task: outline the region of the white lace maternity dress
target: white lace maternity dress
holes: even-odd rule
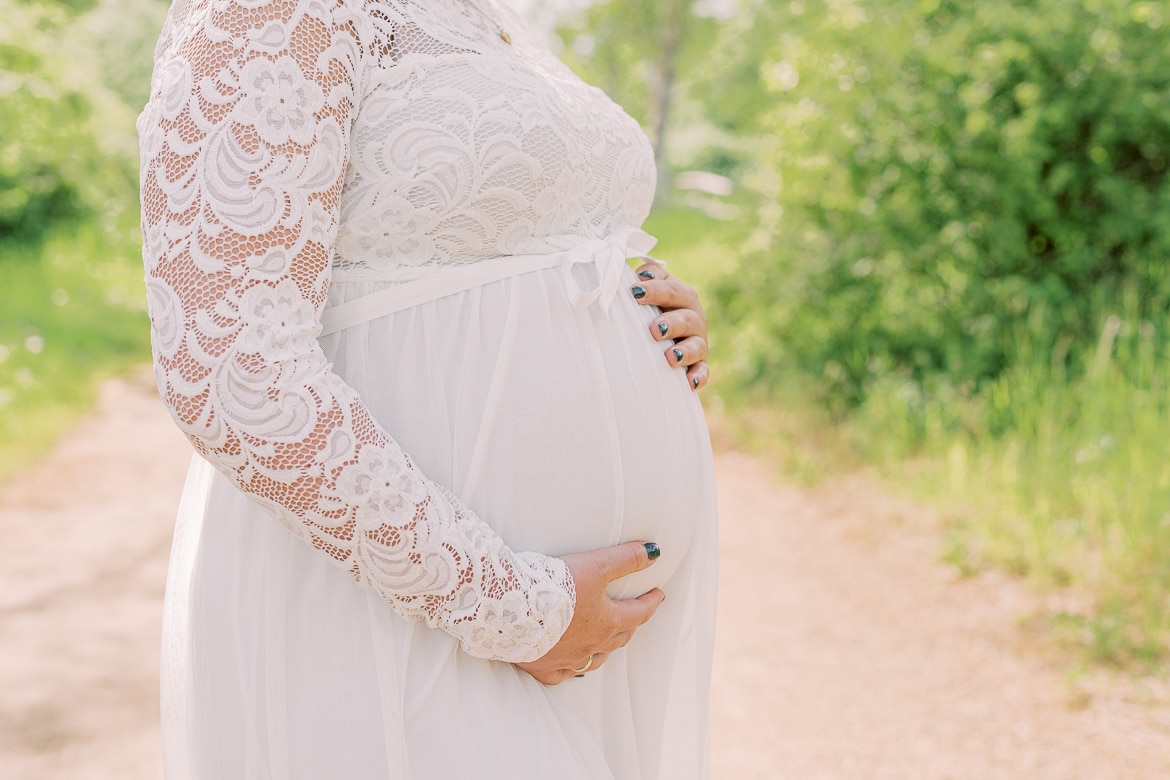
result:
[[[652,241],[637,229],[649,209],[654,178],[652,155],[637,125],[601,93],[575,79],[510,13],[487,0],[236,0],[176,0],[158,46],[151,99],[140,119],[144,248],[158,383],[164,399],[197,450],[180,510],[165,607],[163,721],[168,778],[240,778],[688,780],[707,776],[707,692],[714,614],[714,485],[704,418],[682,370],[669,368],[647,328],[655,312],[631,298],[628,257],[646,253]],[[614,584],[616,595],[633,596],[660,585],[668,595],[655,617],[600,669],[558,686],[544,687],[511,664],[545,654],[573,616],[574,585],[558,555],[637,539],[658,541],[664,554],[650,569]],[[511,33],[513,46],[500,39],[489,14]]]

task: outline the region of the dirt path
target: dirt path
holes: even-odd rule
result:
[[[719,780],[908,778],[913,779],[1139,780],[1170,777],[1170,704],[1164,690],[1101,678],[1073,684],[1019,621],[1033,606],[1026,588],[992,575],[961,581],[939,561],[939,534],[928,512],[888,499],[862,479],[841,481],[812,491],[775,483],[759,460],[725,449],[718,456],[723,527],[721,610],[713,697],[715,777]],[[190,450],[171,425],[146,380],[108,384],[100,408],[41,465],[13,481],[0,501],[0,778],[136,779],[161,777],[157,719],[157,640],[171,520]]]

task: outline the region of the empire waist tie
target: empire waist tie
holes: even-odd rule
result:
[[[657,240],[640,229],[625,228],[606,238],[586,240],[572,249],[544,254],[503,256],[442,268],[422,278],[394,285],[356,299],[327,307],[322,314],[323,337],[424,303],[518,275],[560,266],[569,301],[582,309],[596,304],[606,316],[621,284],[622,269],[628,258],[637,257],[652,262],[659,262],[647,255]],[[583,289],[572,274],[573,267],[580,264],[593,264],[597,271],[598,285],[591,289]]]

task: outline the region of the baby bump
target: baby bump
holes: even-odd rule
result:
[[[348,330],[334,343],[325,344],[338,372],[357,388],[375,416],[429,477],[449,486],[514,548],[556,555],[592,549],[631,539],[653,540],[663,546],[664,557],[648,571],[623,584],[622,592],[638,592],[663,583],[686,557],[703,525],[714,521],[714,491],[709,446],[702,411],[681,370],[669,367],[646,327],[653,312],[620,294],[607,314],[598,307],[581,309],[567,303],[560,280],[547,271],[513,277],[417,306]]]

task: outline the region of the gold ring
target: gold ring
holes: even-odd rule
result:
[[[590,654],[584,666],[579,669],[575,669],[569,670],[576,674],[580,674],[585,672],[590,669],[593,663],[594,659],[594,654]]]

